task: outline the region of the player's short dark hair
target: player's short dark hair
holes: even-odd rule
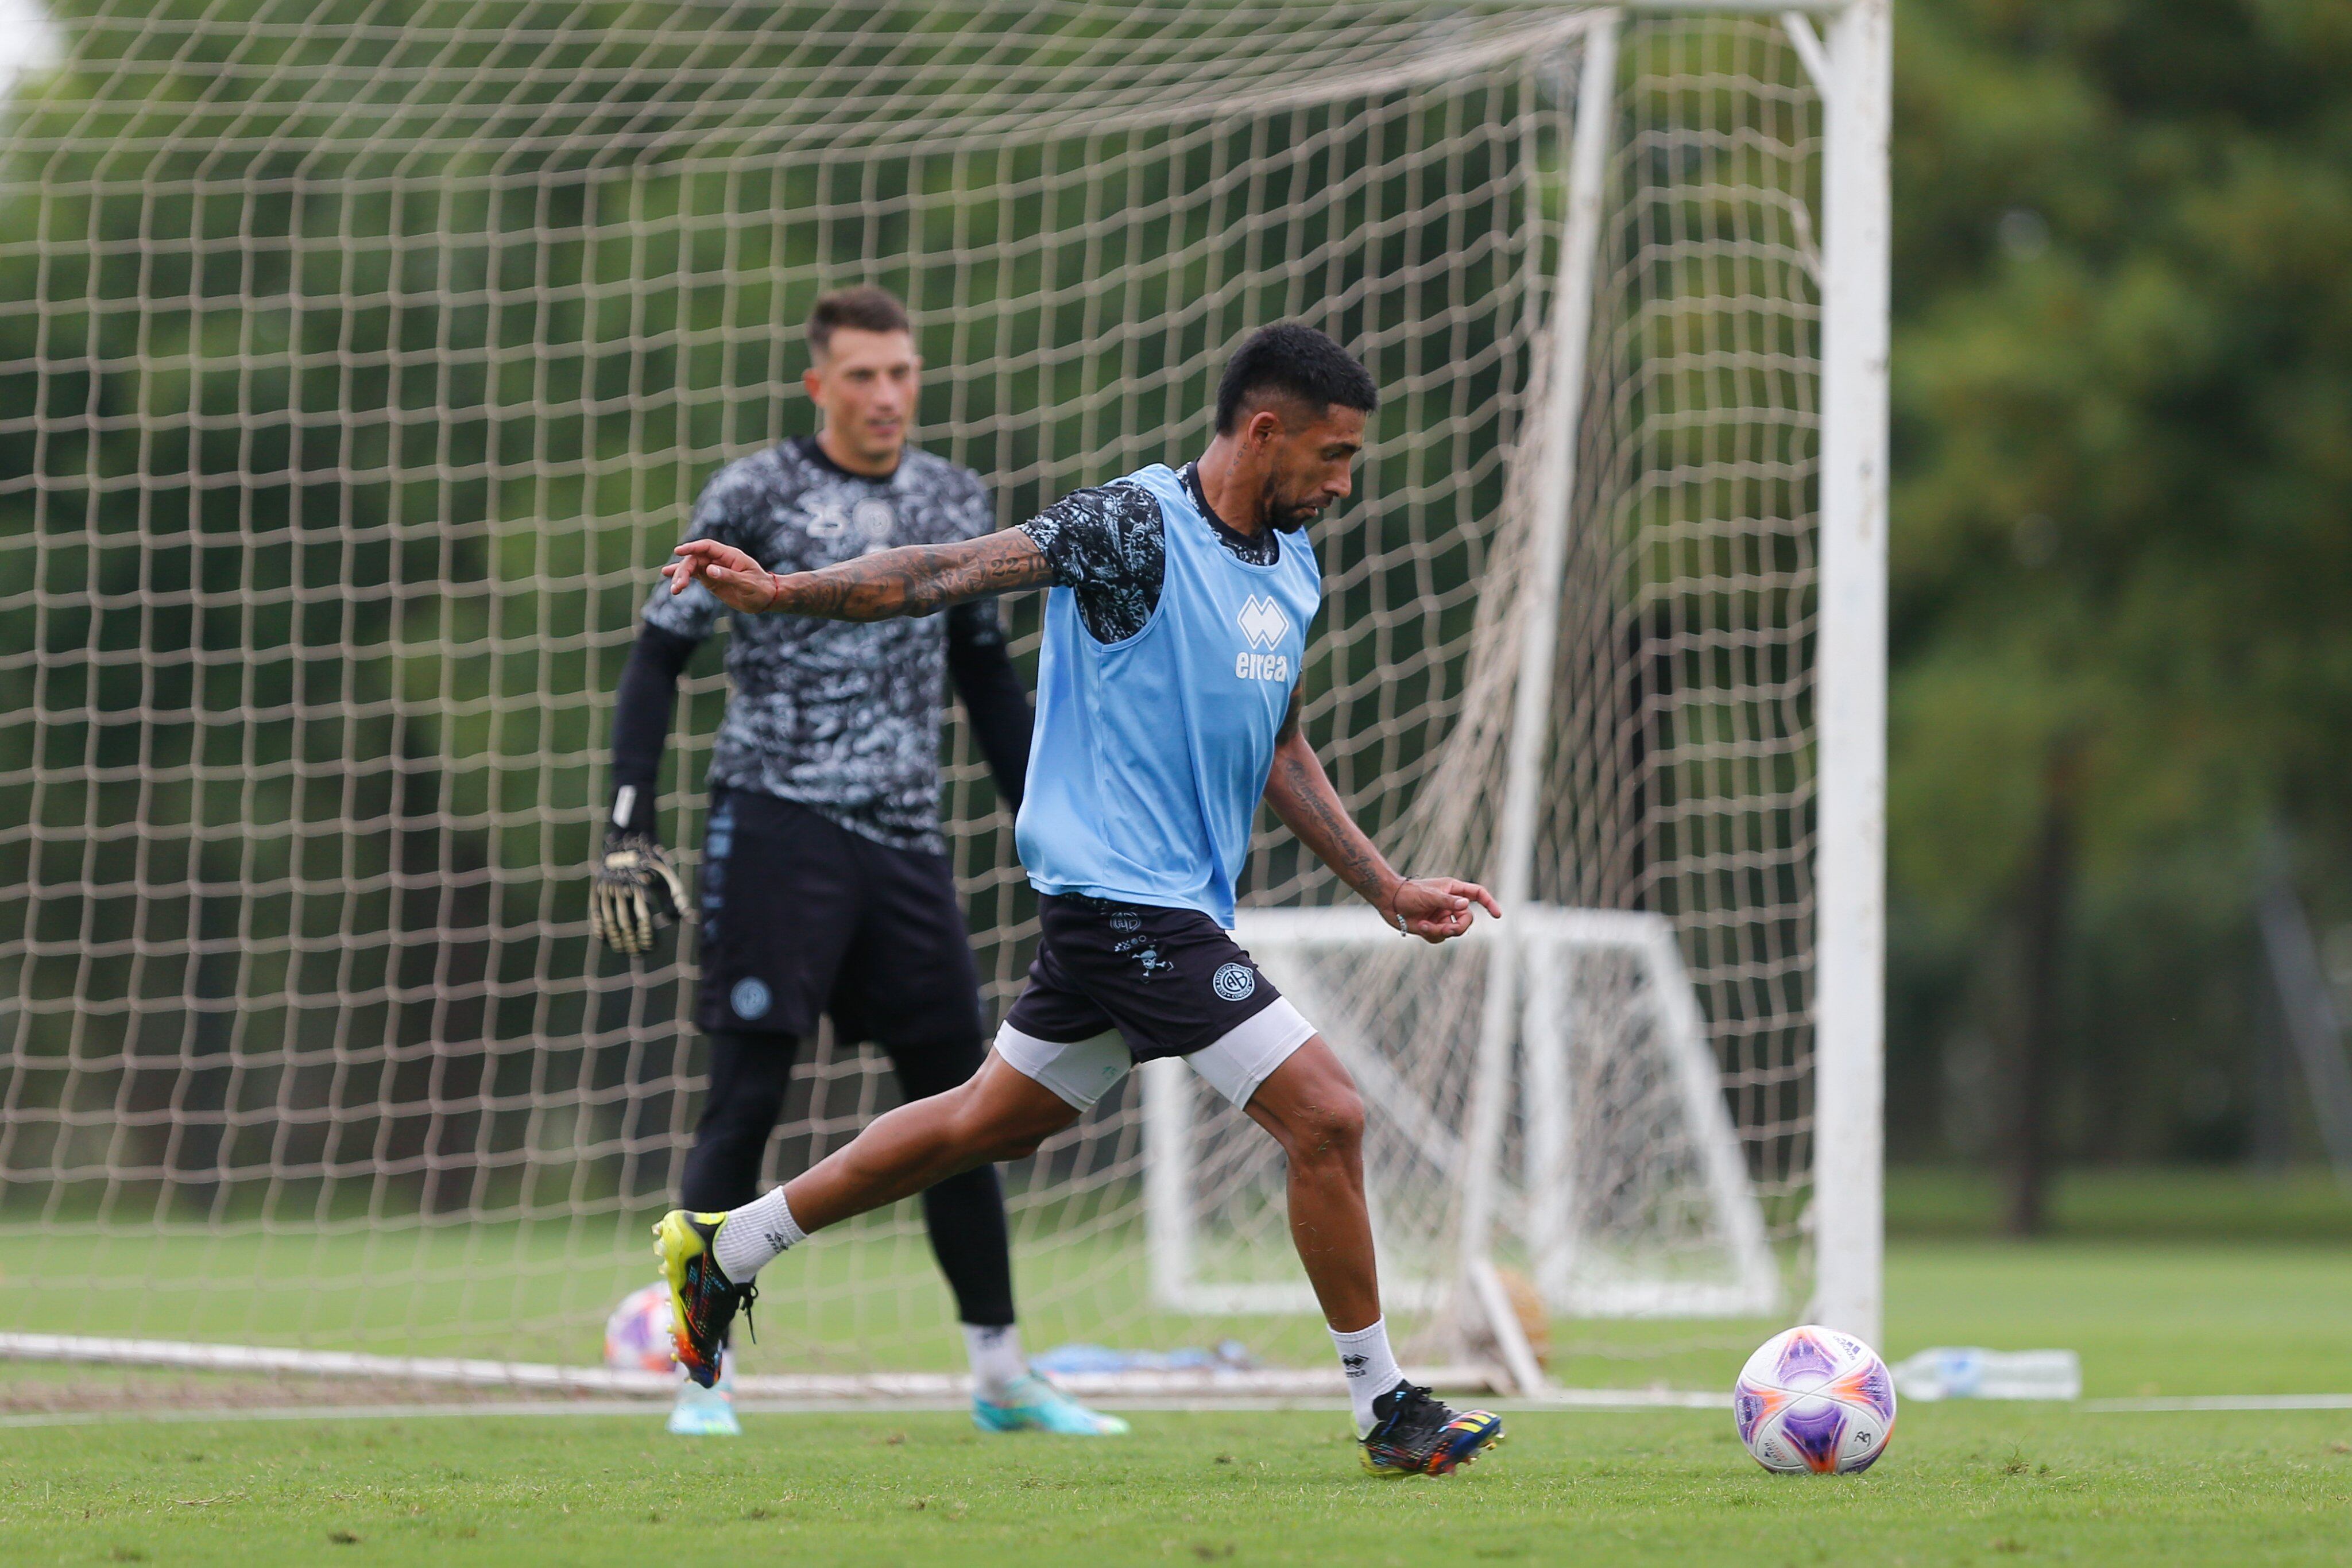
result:
[[[863,285],[829,293],[817,299],[805,324],[806,340],[812,359],[824,354],[834,332],[842,327],[878,333],[912,330],[911,320],[902,302],[887,288]]]
[[[1322,332],[1300,322],[1280,322],[1259,329],[1245,340],[1224,369],[1216,397],[1216,431],[1229,434],[1238,426],[1244,407],[1255,394],[1272,392],[1307,403],[1321,411],[1336,404],[1370,413],[1379,406],[1378,387],[1368,371],[1339,343]]]

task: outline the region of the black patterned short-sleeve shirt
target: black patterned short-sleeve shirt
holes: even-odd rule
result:
[[[714,748],[709,782],[793,800],[869,839],[897,847],[939,851],[939,747],[946,669],[945,614],[858,623],[730,612],[699,582],[674,597],[666,580],[654,591],[643,612],[647,625],[698,641],[728,619],[727,667],[732,689]],[[812,438],[796,438],[728,465],[705,486],[686,537],[708,538],[740,548],[772,572],[814,570],[892,547],[960,542],[992,531],[994,516],[984,484],[972,471],[910,447],[887,479],[854,476],[828,461]],[[959,612],[993,617],[993,603],[984,601]]]
[[[1117,643],[1140,632],[1159,602],[1165,574],[1165,523],[1158,500],[1139,484],[1118,482],[1072,492],[1020,527],[1048,559],[1055,584],[1073,590],[1083,623],[1097,643]],[[1279,559],[1281,529],[1264,528],[1253,536],[1232,528],[1209,506],[1193,464],[1185,464],[1177,474],[1222,544],[1239,559],[1255,565],[1271,565]]]

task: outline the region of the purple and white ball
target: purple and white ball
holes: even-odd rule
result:
[[[667,1285],[656,1283],[641,1288],[625,1298],[609,1317],[605,1328],[604,1353],[606,1366],[615,1369],[667,1373],[675,1369],[672,1338],[672,1309]]]
[[[1734,1414],[1740,1440],[1759,1463],[1772,1471],[1852,1474],[1866,1469],[1885,1450],[1895,1422],[1896,1402],[1892,1375],[1874,1350],[1850,1335],[1818,1326],[1798,1326],[1773,1337],[1751,1355],[1734,1385]]]

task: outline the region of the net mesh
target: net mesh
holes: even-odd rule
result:
[[[691,1008],[692,937],[635,967],[588,945],[584,868],[602,831],[608,705],[651,574],[717,465],[808,426],[797,322],[823,289],[877,281],[908,299],[929,368],[918,440],[984,475],[1006,524],[1071,489],[1205,445],[1215,373],[1249,328],[1297,316],[1349,343],[1384,388],[1354,507],[1318,534],[1328,603],[1306,681],[1307,729],[1358,818],[1416,871],[1490,873],[1517,626],[1532,612],[1562,618],[1536,895],[1672,921],[1771,1240],[1799,1249],[1807,1179],[1811,556],[1816,303],[1811,249],[1820,108],[1778,26],[1725,18],[1636,20],[1623,32],[1567,594],[1556,606],[1526,596],[1529,466],[1562,396],[1541,383],[1584,16],[1545,4],[781,5],[99,1],[59,16],[61,62],[17,82],[0,159],[0,1243],[7,1329],[586,1360],[612,1302],[646,1277],[643,1222],[672,1192],[702,1085]],[[1020,1301],[1032,1335],[1185,1343],[1237,1333],[1270,1360],[1328,1354],[1311,1318],[1202,1322],[1152,1296],[1142,1219],[1143,1122],[1134,1084],[1009,1175]],[[836,1369],[952,1365],[952,1312],[910,1205],[797,1252],[749,1363]],[[1351,983],[1388,987],[1363,1026],[1424,1076],[1386,1192],[1444,1190],[1428,1152],[1458,1133],[1477,970],[1423,992],[1380,956]],[[947,736],[948,821],[993,1018],[1016,992],[1035,925],[992,788],[958,717]],[[772,1172],[822,1156],[896,1098],[877,1056],[824,1037],[798,1073]],[[665,837],[691,852],[723,684],[707,646],[689,676],[665,773]],[[1269,1237],[1269,1156],[1221,1133],[1202,1103],[1204,1207],[1231,1238]],[[1341,892],[1279,832],[1262,834],[1244,886],[1252,906],[1332,904]],[[1007,603],[1025,669],[1038,622],[1034,598]]]

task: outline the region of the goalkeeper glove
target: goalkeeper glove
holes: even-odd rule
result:
[[[665,850],[649,833],[615,831],[608,834],[603,853],[594,867],[590,895],[591,936],[618,952],[635,956],[651,950],[655,931],[679,919],[688,904],[683,883]],[[625,821],[635,791],[625,789],[615,821]]]
[[[594,869],[590,896],[591,936],[618,952],[635,956],[651,950],[656,930],[675,923],[686,904],[683,883],[661,844],[646,834],[626,834],[610,838]]]

